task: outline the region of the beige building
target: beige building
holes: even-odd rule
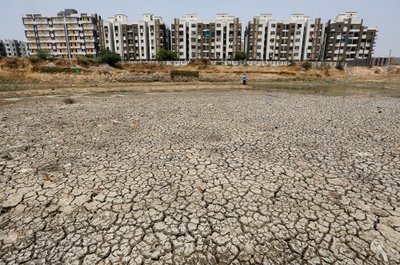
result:
[[[103,45],[102,23],[101,17],[96,14],[79,13],[73,9],[67,9],[55,15],[29,14],[24,15],[22,19],[25,29],[25,33],[27,40],[28,49],[29,53],[33,55],[40,51],[47,52],[52,55],[59,57],[65,57],[70,58],[78,56],[93,55],[98,54]]]
[[[160,16],[156,16],[152,14],[144,14],[141,20],[137,22],[128,22],[128,17],[122,14],[118,14],[105,21],[103,27],[105,43],[105,48],[108,50],[113,51],[119,54],[123,60],[155,60],[157,53],[160,49],[169,49],[169,36],[170,32]]]
[[[171,50],[175,52],[179,60],[189,60],[195,58],[203,58],[217,60],[223,60],[234,59],[235,53],[242,50],[241,34],[242,30],[242,25],[239,18],[222,13],[224,14],[217,14],[216,19],[211,21],[200,20],[196,14],[190,14],[183,17],[174,19],[171,29]]]
[[[375,28],[370,28],[364,25],[363,20],[358,17],[356,12],[347,12],[343,14],[339,14],[334,20],[329,20],[326,26],[325,33],[324,50],[323,48],[324,55],[324,59],[328,61],[335,61],[344,60],[348,61],[356,59],[367,59],[372,57],[374,47],[375,47],[376,38],[378,30]]]

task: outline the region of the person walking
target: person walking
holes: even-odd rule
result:
[[[243,83],[243,85],[247,85],[247,77],[246,73],[243,73],[242,79]]]

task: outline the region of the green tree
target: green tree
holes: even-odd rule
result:
[[[169,51],[164,49],[160,49],[157,53],[156,55],[156,59],[160,61],[163,61],[176,60],[177,57],[175,52]]]
[[[48,51],[44,50],[38,50],[36,56],[41,59],[44,60],[45,60],[49,59],[49,55],[50,56]]]
[[[121,58],[120,55],[114,52],[107,50],[102,50],[97,58],[100,63],[105,63],[113,67],[115,67],[119,61],[120,62],[121,62]]]
[[[247,54],[246,52],[242,52],[238,51],[240,52],[236,52],[234,58],[236,60],[246,60],[247,58]]]

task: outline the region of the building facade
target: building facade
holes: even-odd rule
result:
[[[6,57],[7,56],[5,48],[5,46],[2,40],[0,40],[0,56]]]
[[[201,58],[217,60],[225,60],[234,59],[236,52],[242,51],[242,25],[239,18],[225,14],[217,14],[216,19],[211,21],[200,20],[196,14],[190,14],[180,18],[175,18],[171,28],[171,50],[175,52],[179,60],[188,60],[196,58]]]
[[[0,55],[6,57],[23,57],[28,56],[27,46],[25,42],[20,41],[16,40],[12,40],[6,39],[8,40],[0,40]]]
[[[141,21],[130,23],[128,21],[128,16],[121,14],[117,14],[104,22],[103,28],[104,32],[105,48],[108,50],[113,51],[119,54],[123,60],[156,60],[157,52],[161,49],[169,50],[170,31],[160,16],[156,16],[152,14],[144,14]]]
[[[374,50],[378,30],[375,28],[369,28],[363,24],[363,20],[358,18],[356,12],[345,12],[347,13],[340,14],[333,20],[329,20],[327,24],[326,24],[324,40],[323,55],[324,60],[329,61],[338,61],[343,60],[348,61],[356,59],[364,59],[371,58]]]
[[[294,14],[287,20],[278,20],[272,19],[272,14],[262,14],[262,15],[254,17],[253,21],[249,22],[245,30],[245,50],[250,60],[266,60],[289,61],[314,60],[319,60],[321,56],[321,50],[323,38],[323,25],[320,18],[312,20],[302,14]]]
[[[101,17],[96,14],[79,13],[73,9],[67,9],[55,15],[29,14],[24,15],[22,19],[25,29],[25,34],[27,39],[28,51],[32,54],[36,54],[39,52],[46,52],[54,56],[72,58],[78,56],[90,55],[94,56],[99,53],[102,43],[102,24]]]

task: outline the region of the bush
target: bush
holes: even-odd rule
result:
[[[246,60],[247,58],[248,57],[246,52],[242,52],[238,51],[240,52],[236,52],[234,58],[234,60]]]
[[[119,54],[107,50],[103,50],[98,57],[98,62],[103,63],[105,63],[113,67],[117,67],[117,63],[121,62],[121,58]]]
[[[86,68],[89,67],[90,63],[89,64],[89,59],[85,57],[81,56],[77,56],[79,57],[76,57],[77,64],[81,66],[86,67]]]
[[[36,55],[38,59],[39,58],[43,60],[48,60],[50,56],[48,52],[49,51],[38,50]]]
[[[307,71],[311,69],[312,68],[312,64],[309,62],[305,62],[303,63],[302,64],[302,68],[306,70]]]
[[[174,70],[170,72],[170,75],[173,80],[178,77],[189,78],[189,79],[194,78],[199,78],[199,72],[197,71],[188,71]]]
[[[164,49],[160,49],[157,53],[156,55],[156,59],[160,61],[167,61],[176,60],[177,56],[175,52],[169,51]]]

